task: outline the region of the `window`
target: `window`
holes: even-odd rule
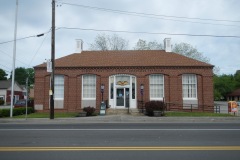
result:
[[[135,85],[136,81],[135,83],[136,79],[135,77],[132,77],[132,99],[135,99]]]
[[[130,76],[126,75],[120,75],[116,76],[116,85],[122,85],[120,86],[130,85]]]
[[[55,75],[54,80],[54,99],[64,99],[64,76],[62,75]]]
[[[150,93],[150,100],[155,100],[153,99],[158,100],[163,99],[164,95],[164,76],[160,74],[155,74],[157,75],[150,75],[149,77]]]
[[[197,80],[196,75],[192,74],[184,74],[182,77],[182,82],[183,98],[189,99],[187,98],[192,98],[196,99],[197,97]]]
[[[114,76],[111,76],[110,79],[110,88],[111,86],[110,91],[110,98],[113,99],[114,97]]]
[[[96,99],[96,76],[94,75],[83,75],[83,79],[82,84],[83,87],[82,92],[83,99]]]

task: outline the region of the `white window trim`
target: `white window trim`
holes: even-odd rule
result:
[[[58,76],[62,76],[63,78],[63,98],[58,98],[60,97],[55,98],[55,92],[53,98],[55,100],[64,100],[65,93],[64,95],[65,89],[65,76],[60,74],[56,74],[54,77],[54,81],[56,77]],[[55,87],[56,83],[54,82],[54,93],[56,89],[56,85]],[[51,84],[51,76],[50,78],[50,86]]]
[[[164,75],[165,74],[152,74],[150,75],[149,76],[149,94],[150,100],[162,100],[162,102],[165,96],[165,83],[164,78],[165,80]],[[163,85],[162,83],[163,87],[163,97],[151,97],[151,95],[150,91],[151,93],[150,88],[150,77],[153,75],[161,75],[163,78]]]
[[[186,75],[194,75],[196,79],[196,85],[195,83],[196,87],[196,97],[183,97],[183,92],[182,92],[182,96],[183,100],[198,100],[198,86],[197,75],[195,74],[183,74],[182,77],[182,89],[183,91],[183,76]]]
[[[54,98],[54,100],[64,100],[64,98]]]
[[[97,95],[96,91],[97,92],[96,86],[97,88],[96,80],[97,82],[97,78],[95,74],[86,74],[82,75],[82,90],[81,88],[82,92],[81,94],[82,94],[81,98],[82,96],[82,100],[96,100],[96,93]],[[95,77],[95,98],[84,98],[83,95],[83,77],[87,75],[94,75]]]

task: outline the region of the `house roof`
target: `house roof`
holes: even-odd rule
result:
[[[0,80],[0,89],[9,89],[7,88],[11,87],[12,80],[11,79],[9,80]],[[17,80],[16,82],[15,80],[15,85],[18,85],[19,88],[22,89],[23,89],[21,85],[18,84]]]
[[[166,52],[163,50],[125,50],[123,51],[83,51],[80,53],[74,53],[64,57],[55,60],[55,67],[113,67],[120,66],[118,67],[125,66],[180,66],[193,66],[210,67],[214,67],[212,65],[186,57],[182,55],[170,52]],[[46,63],[42,64],[34,67],[46,67]]]
[[[6,89],[10,87],[11,87],[11,80],[0,80],[0,89]]]
[[[227,95],[230,96],[240,96],[240,88],[234,91]]]

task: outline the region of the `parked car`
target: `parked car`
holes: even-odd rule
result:
[[[20,99],[22,100],[18,100],[15,104],[14,107],[16,108],[21,107],[25,107],[26,105],[26,100],[24,99]],[[33,107],[33,100],[28,100],[28,107]]]

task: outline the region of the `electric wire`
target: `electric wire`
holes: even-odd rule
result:
[[[2,66],[8,69],[13,70],[9,68],[9,67],[2,64],[0,64]]]
[[[10,58],[14,58],[12,56],[1,50],[0,51],[0,52],[10,57]],[[27,64],[23,62],[16,58],[17,61],[25,65],[27,65]]]
[[[80,7],[89,9],[102,11],[106,12],[110,12],[115,13],[128,15],[141,17],[150,18],[160,19],[172,21],[186,22],[191,23],[207,24],[214,25],[229,26],[236,27],[240,27],[239,25],[224,24],[220,24],[204,22],[191,21],[185,20],[184,19],[196,20],[207,21],[224,22],[232,22],[239,23],[240,21],[235,20],[231,20],[215,19],[198,18],[186,17],[181,17],[175,16],[161,15],[149,13],[135,12],[119,10],[117,10],[105,8],[96,7],[83,5],[79,4],[74,4],[61,1],[58,2],[58,3],[67,5]],[[178,18],[176,19],[168,19],[170,18]],[[167,17],[168,18],[163,18],[163,17]],[[183,20],[180,20],[181,19]]]
[[[101,29],[85,28],[80,28],[64,27],[58,27],[58,29],[62,29],[75,30],[80,30],[91,31],[106,32],[123,33],[141,34],[152,34],[163,35],[180,36],[186,36],[203,37],[207,37],[224,38],[240,38],[240,36],[223,35],[209,35],[205,34],[207,35],[201,34],[192,34],[176,33],[169,33],[157,32],[153,32],[137,31],[115,30]]]
[[[22,40],[34,37],[38,37],[43,36],[43,35],[48,33],[52,31],[51,30],[40,34],[28,36],[20,38],[17,38],[16,41]],[[10,40],[8,41],[0,42],[0,44],[11,43],[9,42],[14,42],[14,40]]]
[[[48,34],[51,30],[51,28],[49,32],[47,32],[47,33],[43,40],[42,41],[40,45],[36,51],[30,62],[28,66],[29,67],[36,56],[42,46],[44,42],[48,36],[50,34]],[[43,35],[42,34],[42,36],[43,36]]]

